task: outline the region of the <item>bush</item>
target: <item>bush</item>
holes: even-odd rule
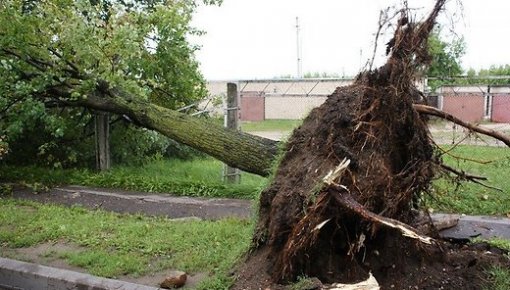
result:
[[[73,167],[90,168],[95,168],[95,152],[94,119],[92,114],[87,111],[79,111],[75,109],[67,109],[49,119],[45,116],[31,121],[30,125],[24,124],[10,138],[10,155],[5,156],[9,148],[4,138],[0,139],[0,161],[4,156],[6,164],[19,166],[34,165],[55,168],[69,168]],[[179,144],[156,132],[135,126],[123,118],[112,120],[110,128],[110,147],[112,164],[119,165],[139,165],[151,160],[169,157],[173,157],[181,159],[187,159],[205,155],[187,146]]]
[[[0,136],[0,160],[2,160],[5,155],[9,152],[9,145],[5,140],[5,136]]]

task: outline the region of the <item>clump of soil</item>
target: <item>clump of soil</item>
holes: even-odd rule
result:
[[[384,289],[478,289],[486,280],[483,270],[489,265],[510,265],[501,252],[493,249],[454,245],[439,239],[432,226],[421,228],[431,230],[426,232],[413,229],[417,216],[413,207],[421,193],[427,190],[441,163],[431,143],[425,119],[413,108],[413,104],[424,101],[422,95],[414,86],[415,71],[428,61],[426,40],[445,1],[439,0],[429,17],[419,24],[408,22],[407,10],[403,10],[394,37],[387,46],[390,55],[386,64],[378,69],[360,74],[353,85],[338,88],[322,106],[313,110],[300,127],[295,130],[287,143],[286,150],[272,183],[261,195],[259,218],[251,252],[246,261],[237,271],[238,278],[234,289],[278,289],[302,276],[316,277],[323,283],[355,283],[366,279],[371,271]],[[345,160],[351,161],[346,170],[331,183],[324,183],[323,178]],[[415,238],[403,237],[402,228],[415,234]],[[428,235],[434,239],[424,239]]]

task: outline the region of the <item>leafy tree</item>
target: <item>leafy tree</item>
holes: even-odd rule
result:
[[[450,42],[448,42],[441,38],[440,28],[434,30],[434,32],[429,35],[428,42],[428,51],[430,59],[430,63],[425,73],[427,77],[432,77],[433,79],[428,82],[432,92],[442,85],[454,83],[453,78],[461,75],[463,71],[460,58],[465,54],[465,43],[463,38],[457,38]]]
[[[510,85],[510,65],[506,64],[497,66],[493,65],[488,69],[482,69],[476,74],[476,78],[472,79],[472,83],[481,83],[491,85]],[[500,76],[502,78],[496,78]]]
[[[510,76],[510,65],[506,64],[507,65],[503,65],[497,66],[493,65],[488,69],[482,69],[478,72],[478,76],[482,77],[489,76]]]
[[[27,126],[34,129],[41,128],[56,137],[63,134],[60,111],[76,107],[109,112],[129,118],[134,124],[156,131],[180,143],[190,146],[246,171],[267,175],[277,148],[275,142],[234,131],[228,131],[213,122],[202,121],[170,109],[201,98],[205,90],[193,53],[197,47],[190,46],[186,39],[187,35],[201,33],[189,26],[190,17],[197,4],[194,0],[122,1],[99,1],[77,0],[35,1],[7,0],[0,3],[0,104],[1,112],[0,127],[8,137],[9,142],[22,135]],[[205,0],[205,4],[215,4],[219,1]]]
[[[339,74],[335,73],[321,72],[323,73],[317,72],[306,72],[303,76],[303,78],[339,78],[341,77]]]
[[[95,92],[99,80],[104,84],[121,87],[138,98],[171,109],[191,103],[203,98],[206,93],[204,80],[198,69],[198,64],[193,55],[198,47],[188,44],[187,36],[202,33],[190,26],[191,16],[198,3],[193,0],[139,0],[135,1],[93,0],[60,0],[54,1],[32,0],[9,0],[0,2],[0,112],[0,128],[8,141],[20,145],[11,153],[25,152],[17,157],[27,157],[27,152],[32,152],[47,162],[58,164],[62,162],[71,164],[90,156],[91,140],[83,137],[91,136],[91,111],[65,107],[62,100],[46,90],[61,86],[73,88],[69,101],[82,99]],[[151,146],[154,137],[152,133],[127,126],[117,126],[113,135],[129,135],[136,131],[142,138],[133,138],[132,142],[137,142],[140,154],[147,151],[141,148]],[[126,142],[119,142],[111,147],[127,152]],[[215,4],[220,1],[209,1],[205,4]],[[34,144],[31,149],[26,143]]]
[[[463,71],[460,58],[465,54],[465,43],[463,38],[459,38],[455,39],[449,43],[441,38],[439,30],[435,30],[428,38],[428,49],[431,59],[427,72],[427,77],[448,78],[461,75]]]

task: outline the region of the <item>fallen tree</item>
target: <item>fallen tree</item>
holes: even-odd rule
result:
[[[271,185],[261,193],[259,218],[251,252],[245,264],[238,270],[239,278],[235,287],[239,289],[269,287],[293,281],[300,276],[316,277],[323,283],[351,283],[363,280],[371,273],[384,288],[447,288],[478,289],[483,281],[480,270],[487,265],[509,265],[501,255],[484,253],[488,249],[464,248],[439,240],[429,220],[421,231],[414,227],[417,222],[413,202],[422,192],[426,192],[431,180],[442,167],[426,126],[426,115],[434,115],[498,138],[509,144],[507,136],[485,131],[420,103],[421,94],[413,85],[414,74],[417,68],[427,63],[426,40],[445,1],[439,1],[431,14],[422,24],[411,23],[404,9],[389,49],[390,55],[386,64],[379,69],[361,73],[353,85],[337,89],[320,108],[314,109],[285,145],[284,153]],[[51,78],[50,84],[30,92],[31,96],[51,107],[79,106],[129,116],[136,124],[160,132],[177,141],[198,149],[233,166],[261,175],[269,175],[278,151],[276,142],[235,131],[158,106],[126,89],[87,74],[76,62],[53,52],[53,59],[46,59],[9,47],[0,47],[0,58],[10,60],[20,82],[42,79],[48,71],[58,71],[58,77]],[[73,95],[84,83],[93,83],[85,98]]]
[[[210,155],[234,167],[262,176],[271,175],[274,162],[278,154],[278,142],[238,131],[226,129],[214,123],[199,119],[152,103],[120,88],[115,88],[103,80],[97,80],[96,90],[85,98],[76,99],[72,96],[75,89],[74,82],[81,82],[90,78],[82,74],[78,67],[69,62],[69,73],[73,77],[63,83],[49,87],[34,93],[33,96],[43,101],[51,107],[82,107],[127,116],[138,125],[158,132],[178,142],[192,147]],[[421,104],[411,104],[418,114],[430,115],[445,119],[465,127],[470,130],[493,137],[510,146],[510,138],[506,135],[465,122],[449,114],[432,107]],[[7,56],[22,60],[35,69],[43,71],[24,75],[27,81],[44,74],[44,69],[37,66],[38,61],[34,60],[32,56],[25,56],[4,48],[0,52]]]
[[[428,219],[424,226],[417,230],[418,217],[414,202],[424,193],[437,173],[444,169],[439,154],[431,141],[427,126],[427,115],[435,115],[507,141],[507,137],[475,128],[449,115],[421,104],[421,94],[413,85],[416,71],[428,62],[427,39],[445,2],[438,0],[430,15],[422,23],[413,23],[407,9],[403,9],[393,38],[388,45],[389,56],[386,64],[377,69],[360,73],[353,85],[339,88],[321,106],[313,110],[287,141],[283,157],[272,182],[261,194],[258,220],[251,250],[244,264],[239,269],[235,289],[279,289],[303,276],[318,278],[316,288],[335,283],[354,283],[365,280],[372,274],[383,289],[480,289],[486,280],[482,273],[486,267],[497,265],[508,266],[510,261],[499,252],[489,252],[487,248],[464,247],[441,240]]]
[[[52,96],[57,96],[61,99],[59,103],[64,106],[77,106],[90,108],[95,110],[104,111],[127,116],[138,125],[158,132],[176,141],[194,148],[220,160],[227,164],[249,172],[264,176],[269,175],[275,157],[278,151],[278,142],[238,131],[226,129],[213,122],[197,118],[169,109],[154,104],[131,95],[118,88],[111,88],[106,84],[102,84],[101,89],[94,95],[90,95],[86,98],[78,101],[61,101],[69,99],[73,89],[57,89],[53,88],[46,93]]]

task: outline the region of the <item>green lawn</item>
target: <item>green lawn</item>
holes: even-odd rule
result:
[[[499,267],[495,267],[493,268],[492,268],[487,271],[489,275],[490,283],[490,287],[487,287],[483,289],[485,290],[506,290],[510,289],[510,273],[509,269],[507,269]]]
[[[142,166],[118,166],[105,173],[97,173],[93,171],[80,169],[71,169],[67,170],[30,167],[0,167],[0,182],[19,182],[37,189],[46,185],[67,184],[81,185],[144,191],[149,192],[168,192],[178,195],[212,197],[222,197],[255,198],[267,180],[259,176],[242,172],[240,184],[226,184],[222,182],[223,163],[211,158],[203,158],[190,161],[176,160],[157,160]]]
[[[266,120],[258,122],[250,122],[246,121],[242,122],[241,127],[242,131],[250,132],[257,131],[290,131],[302,124],[302,120],[277,119],[273,120]]]
[[[122,215],[99,210],[93,211],[78,207],[69,208],[61,206],[45,205],[33,202],[0,198],[0,257],[10,249],[35,246],[46,243],[75,245],[73,250],[56,247],[40,255],[62,259],[69,264],[82,268],[95,275],[114,278],[125,275],[140,276],[151,274],[167,269],[184,271],[189,274],[206,273],[206,278],[197,285],[197,289],[227,289],[232,282],[229,272],[242,255],[248,248],[253,226],[253,222],[234,219],[228,219],[217,221],[174,221],[163,218],[148,217],[137,215]],[[510,289],[510,273],[507,269],[493,268],[488,270],[492,284],[491,289]],[[492,244],[510,250],[510,242],[501,240],[493,240]],[[295,284],[293,289],[300,289],[307,284],[305,279]]]
[[[135,276],[145,275],[167,269],[177,269],[191,274],[207,272],[208,278],[200,284],[199,289],[224,289],[231,282],[227,274],[237,260],[247,249],[252,231],[252,222],[235,219],[226,219],[218,221],[174,221],[162,218],[154,218],[136,215],[123,215],[102,211],[91,211],[78,207],[68,208],[60,206],[47,205],[31,202],[0,198],[0,254],[7,248],[27,247],[49,242],[69,243],[78,246],[80,250],[47,253],[47,255],[57,255],[68,263],[85,269],[95,275],[107,277],[117,277],[128,274]]]
[[[487,177],[489,181],[482,181],[487,185],[501,189],[502,191],[492,189],[470,182],[462,183],[459,187],[454,183],[445,178],[442,178],[434,182],[434,190],[436,195],[435,199],[427,198],[428,206],[434,208],[435,211],[482,215],[505,215],[510,213],[510,149],[503,147],[473,146],[459,146],[450,152],[453,156],[446,154],[444,156],[444,161],[450,166],[461,169],[468,173]],[[474,160],[491,163],[485,164],[481,164],[471,160]],[[465,160],[455,158],[454,156],[465,158],[470,160]],[[443,149],[447,150],[448,146]]]

